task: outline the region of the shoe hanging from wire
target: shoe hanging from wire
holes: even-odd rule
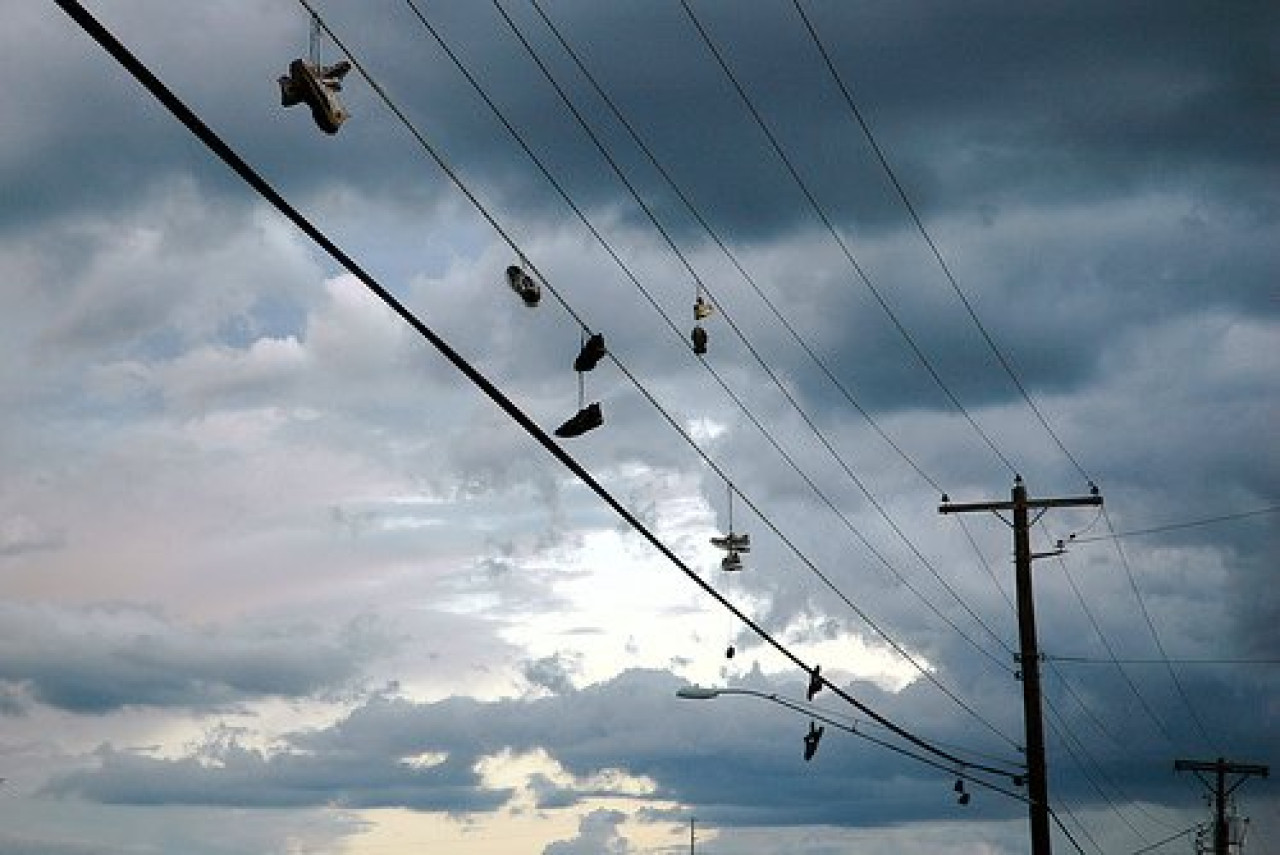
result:
[[[574,438],[602,425],[603,417],[599,402],[585,405],[585,373],[594,369],[607,352],[604,342],[603,334],[597,333],[587,338],[586,330],[582,330],[579,354],[575,359],[573,366],[577,374],[578,388],[578,412],[554,431],[557,436],[563,438]]]
[[[321,130],[331,135],[336,133],[349,114],[337,96],[342,87],[342,79],[351,69],[351,63],[344,59],[330,65],[324,65],[321,59],[321,46],[323,33],[320,19],[313,13],[311,19],[311,27],[307,58],[299,58],[290,62],[287,74],[278,78],[281,95],[281,104],[286,108],[306,103],[310,109],[314,121]]]

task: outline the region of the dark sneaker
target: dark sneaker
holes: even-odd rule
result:
[[[600,404],[596,402],[589,405],[570,418],[554,431],[555,435],[562,438],[574,438],[602,425],[603,419]]]
[[[738,552],[734,551],[730,551],[724,558],[721,563],[722,570],[730,572],[739,571],[743,568],[742,560]]]
[[[351,62],[347,60],[342,60],[332,65],[319,67],[317,71],[319,77],[323,79],[331,85],[336,85],[340,86],[340,80],[351,70],[352,66]]]
[[[694,327],[691,336],[693,345],[694,353],[698,355],[705,355],[707,352],[707,332],[699,325]]]
[[[540,286],[517,265],[511,265],[506,270],[506,275],[510,286],[521,298],[526,306],[533,307],[537,305],[540,299]]]
[[[825,730],[825,726],[817,726],[811,720],[810,731],[804,738],[804,759],[806,762],[811,760],[815,754],[820,740]]]
[[[301,98],[310,107],[313,118],[320,129],[330,134],[335,134],[347,117],[347,113],[339,101],[335,92],[325,84],[316,67],[300,58],[290,62],[289,74],[293,88]]]
[[[710,316],[713,311],[713,306],[700,295],[696,297],[693,309],[695,320],[700,321]]]
[[[711,544],[719,548],[731,551],[735,551],[744,553],[750,551],[749,534],[735,534],[731,532],[723,537],[710,537]]]
[[[283,107],[291,107],[303,102],[302,96],[288,75],[283,75],[278,78],[278,82],[281,90],[281,103]]]
[[[607,353],[603,336],[600,332],[589,337],[574,362],[574,370],[578,372],[587,372],[592,370]]]
[[[811,702],[816,694],[823,688],[824,682],[820,675],[820,665],[815,665],[811,673],[807,691],[807,700]]]

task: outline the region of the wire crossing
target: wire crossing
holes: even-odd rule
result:
[[[567,469],[573,473],[632,528],[687,577],[789,661],[894,734],[933,755],[951,763],[1003,777],[1016,777],[1017,773],[964,760],[922,738],[869,708],[841,687],[830,682],[710,586],[519,407],[509,397],[322,232],[243,159],[76,0],[56,0],[60,7],[218,158],[275,209],[347,271],[430,344],[463,375]]]

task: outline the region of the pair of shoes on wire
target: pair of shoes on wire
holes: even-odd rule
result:
[[[691,337],[694,353],[698,355],[705,355],[707,352],[707,334],[701,325],[695,325],[691,333]]]
[[[278,78],[282,106],[289,107],[304,103],[309,106],[313,118],[320,130],[334,135],[349,116],[336,94],[342,87],[341,79],[351,70],[351,63],[345,60],[326,66],[298,58],[289,63],[288,74]]]
[[[599,401],[583,407],[572,417],[555,430],[555,434],[562,438],[571,438],[579,436],[603,424],[603,416]],[[582,401],[582,374],[591,371],[607,353],[603,333],[596,333],[587,338],[574,361],[573,368],[579,375],[579,405]]]
[[[507,281],[510,286],[528,307],[534,307],[538,305],[541,295],[541,289],[537,282],[518,265],[510,265],[506,270]]]
[[[574,370],[580,373],[591,371],[607,353],[603,333],[597,333],[590,336],[583,345],[573,364]]]
[[[743,553],[750,551],[750,545],[749,534],[744,533],[740,534],[736,534],[731,531],[726,535],[721,537],[710,537],[710,544],[725,550]]]
[[[582,408],[574,416],[567,420],[554,431],[555,435],[562,438],[572,438],[577,437],[604,424],[600,404],[596,402]]]

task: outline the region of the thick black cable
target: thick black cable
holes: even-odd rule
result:
[[[594,225],[501,111],[436,28],[426,18],[413,0],[405,0],[412,12],[586,228],[683,342],[683,333],[608,241]],[[1007,666],[979,645],[910,585],[857,529],[803,470],[708,360],[701,359],[702,364],[722,389],[788,464],[884,565],[937,614],[968,642],[1002,668],[1009,670]],[[790,540],[786,538],[758,506],[748,501],[753,510],[792,550],[818,578],[928,681],[932,683],[965,711],[1010,745],[1017,745],[1016,741],[1003,733],[921,664],[858,606]],[[346,52],[359,72],[438,163],[443,165],[443,160],[334,33],[321,18],[321,24],[330,37]],[[665,410],[652,394],[615,357],[613,361],[635,386],[678,431],[690,446],[710,464],[710,459]],[[738,495],[746,497],[718,466],[712,467]],[[445,166],[449,178],[461,186],[461,180]],[[315,14],[308,0],[298,0],[303,7]],[[465,191],[473,204],[482,207],[469,191]],[[485,211],[486,218],[493,224],[494,219]]]
[[[474,385],[618,514],[625,522],[707,594],[734,615],[771,647],[806,673],[813,674],[813,669],[704,581],[567,452],[486,377],[403,304],[292,205],[226,143],[76,0],[56,0],[57,4],[201,142],[264,199],[417,332]],[[839,686],[819,676],[825,687],[900,737],[935,756],[1004,777],[1010,777],[1009,771],[964,761],[924,740],[866,706]]]
[[[803,704],[777,694],[743,690],[723,691],[724,696],[747,695],[761,698],[825,723],[845,732],[935,768],[945,771],[954,776],[999,793],[1026,804],[1030,804],[1030,799],[1020,793],[990,783],[967,772],[964,766],[958,768],[949,766],[859,730],[856,722],[852,725],[839,720],[835,714],[811,704]]]
[[[720,305],[722,316],[757,363],[823,446],[890,528],[943,587],[967,612],[1007,653],[1012,654],[1012,649],[968,604],[907,535],[881,502],[858,476],[762,356],[707,284],[703,281],[669,233],[600,139],[498,0],[491,0],[509,28],[602,156],[694,280],[696,288],[705,292]],[[891,573],[932,611],[976,650],[991,659],[1004,670],[1012,672],[1011,668],[980,645],[931,602],[871,544],[846,515],[810,480],[810,485],[827,506],[841,519],[845,526]],[[414,0],[405,0],[412,6]]]

